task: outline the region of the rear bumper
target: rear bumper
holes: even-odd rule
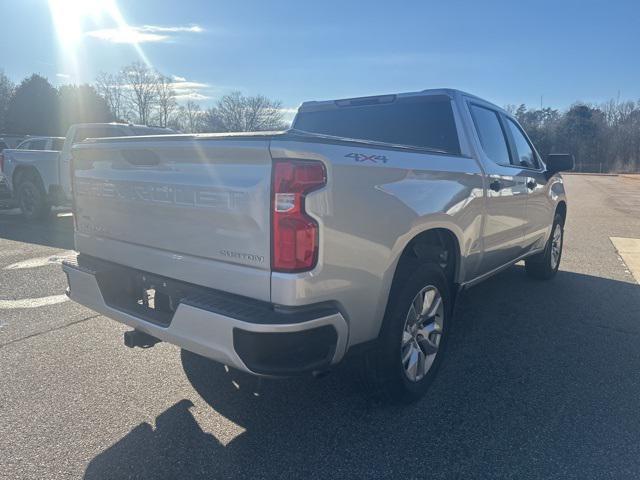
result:
[[[241,302],[239,297],[214,290],[209,294],[190,295],[180,300],[168,323],[161,325],[132,311],[115,306],[100,277],[101,265],[109,263],[100,261],[95,265],[86,265],[76,259],[69,259],[62,264],[69,283],[68,295],[71,299],[101,314],[160,339],[222,363],[253,374],[275,376],[288,376],[327,368],[343,359],[347,346],[348,328],[345,319],[338,310],[326,305],[292,309],[279,309],[271,305],[250,299]]]

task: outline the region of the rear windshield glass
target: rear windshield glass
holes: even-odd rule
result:
[[[399,98],[390,103],[353,106],[341,106],[324,110],[299,112],[293,125],[296,129],[310,132],[347,138],[381,142],[436,150],[453,154],[460,154],[460,147],[450,99],[444,96],[425,96],[409,98]]]
[[[61,151],[63,147],[64,141],[64,139],[62,138],[54,138],[52,142],[52,150],[57,151]]]
[[[108,126],[103,127],[80,127],[76,132],[74,143],[78,143],[88,138],[107,138],[114,137],[125,136],[125,132],[120,128],[116,128]]]
[[[155,127],[137,126],[132,126],[131,128],[133,135],[137,136],[152,135],[158,135],[171,134],[176,133],[170,129],[164,128]]]

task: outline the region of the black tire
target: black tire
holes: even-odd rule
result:
[[[41,220],[45,218],[50,214],[51,206],[48,202],[47,197],[41,182],[31,176],[22,179],[18,185],[17,192],[17,199],[23,215],[26,220],[31,221]]]
[[[451,289],[442,268],[435,264],[428,263],[421,266],[402,279],[397,280],[402,283],[392,289],[392,294],[380,335],[375,347],[365,355],[364,361],[366,386],[377,397],[384,401],[396,403],[409,403],[417,400],[424,396],[435,377],[445,352],[452,315],[452,300]],[[405,327],[408,323],[408,317],[414,299],[424,288],[435,287],[439,293],[442,300],[441,321],[442,328],[436,353],[428,370],[421,379],[411,380],[403,362]],[[422,353],[427,354],[423,348]]]
[[[525,259],[525,271],[530,277],[539,280],[548,280],[554,277],[558,271],[561,259],[564,240],[564,222],[562,217],[556,213],[550,236],[543,252]],[[556,247],[557,237],[557,232],[559,232],[559,249],[557,254],[553,254]]]

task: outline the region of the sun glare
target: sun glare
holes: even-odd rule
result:
[[[88,30],[108,26],[115,26],[125,32],[131,29],[125,20],[115,0],[48,0],[49,7],[56,33],[62,66],[66,69],[72,71],[77,79],[80,73],[79,69],[82,62],[80,58],[82,54],[83,41]],[[149,66],[149,61],[139,45],[134,41],[129,41],[133,46],[142,60]]]
[[[105,14],[110,14],[113,10],[118,8],[113,0],[49,0],[49,6],[59,42],[65,46],[69,47],[75,44],[82,38],[84,29],[89,22],[98,23]]]

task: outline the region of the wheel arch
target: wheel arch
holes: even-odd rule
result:
[[[439,263],[440,257],[444,250],[446,254],[446,260],[445,275],[449,281],[452,292],[456,292],[456,285],[460,283],[463,265],[460,235],[455,233],[455,229],[447,225],[431,225],[408,236],[400,248],[390,269],[384,312],[388,308],[390,300],[395,293],[395,289],[399,288],[402,284],[402,278],[410,273],[421,264],[426,262]]]
[[[15,192],[20,182],[24,178],[33,178],[43,189],[46,192],[42,178],[39,171],[35,167],[27,165],[21,165],[16,167],[13,173],[12,178],[12,185]]]
[[[563,225],[566,221],[567,209],[567,205],[565,201],[564,200],[560,200],[556,206],[556,207],[554,215],[555,218],[555,215],[560,215],[563,221]]]

